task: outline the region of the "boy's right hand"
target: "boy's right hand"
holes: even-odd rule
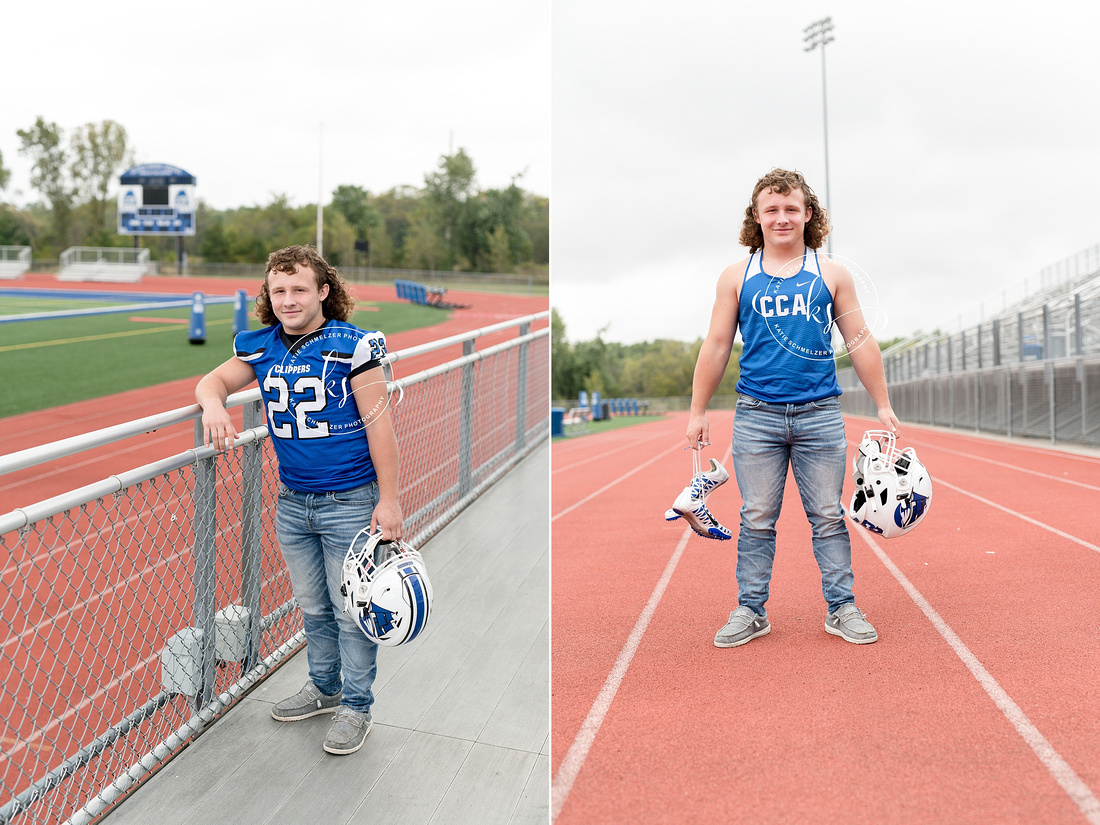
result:
[[[213,445],[217,450],[221,451],[229,448],[237,437],[235,427],[227,410],[223,407],[213,407],[209,409],[204,409],[202,417],[204,437],[204,445],[209,446]]]
[[[698,415],[692,414],[689,418],[688,424],[685,436],[688,442],[689,448],[698,450],[710,445],[709,428],[709,423],[705,415]]]

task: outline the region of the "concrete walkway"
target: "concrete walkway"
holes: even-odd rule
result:
[[[270,717],[271,705],[297,691],[308,678],[305,652],[299,653],[251,692],[226,715],[104,819],[110,825],[173,825],[346,824],[528,825],[549,823],[549,596],[549,443],[541,445],[422,548],[434,589],[433,613],[425,636],[406,647],[380,649],[373,728],[363,748],[356,754],[338,757],[325,753],[321,745],[331,720],[327,715],[292,723],[278,723]]]

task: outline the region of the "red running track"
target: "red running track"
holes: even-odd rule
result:
[[[691,457],[682,449],[686,412],[666,420],[555,443],[552,449],[553,632],[552,655],[552,813],[558,825],[760,822],[765,823],[1100,823],[1099,624],[1100,620],[1100,455],[1055,450],[1033,442],[1001,441],[911,425],[903,426],[900,446],[914,446],[934,478],[934,502],[924,522],[907,536],[885,541],[851,525],[856,601],[879,631],[878,643],[859,646],[824,633],[825,607],[808,527],[792,478],[788,478],[769,604],[770,634],[735,649],[715,649],[712,637],[737,604],[735,570],[739,499],[734,479],[710,496],[711,511],[735,533],[732,542],[707,541],[662,515],[691,475]],[[732,411],[710,415],[716,443],[704,456],[728,461]],[[877,422],[849,418],[849,459],[864,430]]]

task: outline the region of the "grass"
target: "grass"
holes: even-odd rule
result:
[[[555,441],[595,434],[630,426],[661,420],[665,417],[660,414],[644,414],[635,416],[629,415],[614,416],[609,419],[597,421],[590,421],[585,432],[576,435],[558,436],[553,439]]]
[[[121,313],[0,324],[0,387],[0,418],[176,380],[203,375],[232,355],[233,304],[215,304],[206,306],[206,342],[192,345],[188,340],[189,324],[152,321],[131,321],[131,317],[189,320],[191,308],[163,309],[150,308]],[[379,329],[388,335],[439,323],[450,316],[441,309],[405,303],[362,302],[352,322],[365,329]],[[257,320],[250,317],[250,329],[260,328]]]
[[[84,309],[120,305],[124,302],[103,300],[73,300],[0,296],[0,316],[26,314],[42,312],[63,311],[73,309]]]

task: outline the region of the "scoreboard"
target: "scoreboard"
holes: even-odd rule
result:
[[[121,175],[118,197],[118,234],[127,235],[195,236],[195,215],[197,204],[194,193],[196,178],[179,167],[166,164],[144,164],[133,167]]]

